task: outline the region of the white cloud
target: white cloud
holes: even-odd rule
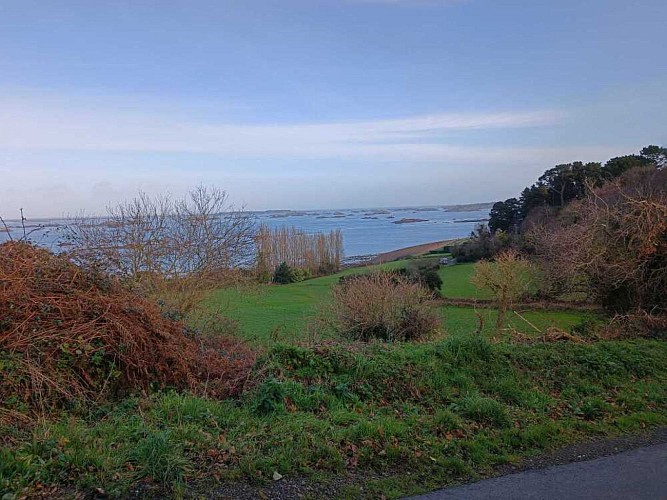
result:
[[[453,132],[477,130],[522,128],[557,124],[564,114],[552,110],[458,113],[442,113],[393,119],[305,124],[257,124],[213,123],[176,113],[162,113],[158,115],[142,111],[139,105],[119,110],[98,106],[91,110],[75,102],[5,97],[0,97],[0,149],[30,151],[59,150],[82,151],[123,151],[208,153],[227,158],[345,158],[426,161],[457,160],[487,160],[497,155],[494,151],[466,148],[444,144]]]
[[[253,209],[453,203],[509,197],[531,182],[548,166],[577,159],[602,160],[628,151],[627,145],[550,147],[534,140],[531,147],[491,146],[484,142],[490,131],[515,130],[518,137],[530,128],[565,124],[567,118],[563,112],[547,109],[495,112],[444,113],[388,119],[323,123],[265,124],[230,123],[202,118],[205,113],[135,101],[72,98],[37,95],[23,96],[0,92],[0,215],[13,215],[23,206],[34,216],[67,214],[79,211],[100,212],[108,202],[114,203],[135,194],[140,189],[153,193],[169,191],[178,194],[198,183],[217,184],[229,190],[235,202]],[[479,145],[469,142],[478,131],[484,134]]]

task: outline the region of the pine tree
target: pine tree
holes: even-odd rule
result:
[[[275,270],[273,278],[273,282],[279,284],[287,284],[295,282],[294,272],[286,262],[282,262]]]

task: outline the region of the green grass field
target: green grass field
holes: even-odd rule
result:
[[[452,266],[440,267],[439,274],[443,282],[442,290],[441,290],[443,297],[450,298],[485,299],[490,298],[489,294],[482,290],[477,289],[470,281],[473,275],[474,264],[470,263],[463,263]]]
[[[330,299],[331,289],[342,275],[367,272],[376,268],[389,269],[407,265],[410,261],[399,261],[380,266],[350,269],[338,274],[287,285],[260,285],[217,290],[210,297],[207,303],[209,307],[226,315],[239,322],[241,335],[247,340],[256,344],[267,344],[271,339],[289,342],[303,342],[309,322]],[[440,268],[439,273],[443,280],[442,295],[448,298],[487,298],[469,282],[474,269],[472,263]],[[518,313],[541,330],[550,326],[556,326],[567,330],[587,317],[586,313],[575,311],[529,311]],[[443,316],[446,333],[452,335],[471,332],[476,329],[478,320],[472,307],[441,306],[439,309]],[[532,326],[511,312],[508,316],[507,325],[527,334],[537,333]],[[495,311],[491,309],[478,309],[485,320],[484,334],[492,335],[495,323]]]

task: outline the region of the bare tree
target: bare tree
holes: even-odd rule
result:
[[[626,312],[632,309],[641,309],[651,312],[667,312],[667,200],[667,171],[653,168],[639,168],[627,172],[621,177],[590,192],[586,199],[571,204],[560,214],[532,227],[527,235],[548,275],[553,281],[566,284],[566,288],[585,292],[613,312]]]
[[[301,230],[294,227],[282,227],[271,229],[265,225],[259,227],[256,240],[257,252],[257,270],[260,275],[267,275],[273,272],[277,266],[284,262],[291,267],[305,269],[314,275],[335,272],[339,270],[343,259],[343,238],[341,230],[335,230],[328,233],[322,233],[308,234]]]
[[[182,248],[172,250],[172,255],[179,255],[178,270],[196,274],[207,273],[250,265],[254,258],[255,225],[251,216],[243,210],[237,210],[229,204],[227,192],[215,187],[199,186],[190,192],[187,197],[176,201],[174,205],[175,238],[174,243]]]
[[[474,285],[491,293],[495,299],[498,309],[496,328],[498,332],[504,327],[506,314],[510,307],[533,289],[535,284],[535,270],[532,264],[514,250],[507,250],[497,255],[494,261],[483,260],[475,264],[474,275],[471,280]]]
[[[227,192],[215,187],[199,186],[180,199],[174,199],[168,196],[150,196],[143,192],[133,199],[108,207],[106,216],[94,218],[77,217],[69,223],[66,238],[70,246],[69,255],[78,264],[99,269],[147,292],[169,296],[169,289],[183,295],[189,290],[201,289],[214,283],[231,270],[250,265],[254,257],[255,224],[252,216],[242,209],[236,209],[229,203]]]

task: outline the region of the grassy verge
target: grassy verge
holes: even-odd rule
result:
[[[614,434],[647,426],[667,424],[667,343],[655,341],[619,341],[580,345],[567,343],[522,345],[493,344],[475,335],[458,335],[435,343],[416,345],[340,345],[311,349],[279,344],[269,350],[257,368],[261,382],[239,401],[217,401],[167,391],[147,398],[132,398],[94,410],[71,408],[59,418],[29,430],[1,428],[0,492],[53,491],[53,495],[101,488],[111,495],[123,495],[136,481],[157,485],[172,496],[192,487],[203,492],[222,481],[270,482],[274,471],[288,478],[305,475],[321,482],[348,472],[375,472],[386,477],[366,481],[362,491],[354,482],[338,486],[340,496],[359,497],[400,496],[487,473],[495,466],[589,436]]]

